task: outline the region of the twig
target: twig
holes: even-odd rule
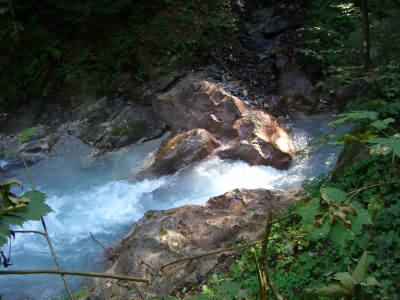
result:
[[[374,184],[365,186],[353,191],[350,192],[346,195],[350,196],[347,201],[349,201],[361,192],[366,190],[369,189],[376,187],[393,184],[400,184],[400,181],[395,181],[391,182],[386,182],[378,184]]]
[[[208,256],[217,254],[225,252],[229,252],[247,248],[254,246],[263,242],[263,240],[258,240],[260,241],[254,241],[254,242],[243,245],[230,248],[226,248],[220,249],[202,254],[194,256],[184,258],[173,261],[165,264],[160,267],[160,270],[163,271],[163,269],[174,264],[180,263],[181,262],[193,260]]]
[[[12,233],[16,233],[29,234],[37,234],[42,235],[46,237],[46,234],[45,233],[40,231],[26,230],[12,230]]]
[[[269,268],[267,256],[268,245],[269,237],[270,235],[272,222],[271,221],[271,214],[270,212],[267,216],[267,222],[265,231],[265,235],[263,243],[262,252],[263,265],[263,269],[265,276],[266,281],[269,287],[272,291],[274,295],[274,297],[278,300],[284,300],[284,298],[279,292],[271,278],[269,272]]]
[[[36,190],[35,185],[34,185],[32,177],[30,173],[30,170],[26,162],[26,161],[22,155],[18,154],[17,153],[17,157],[22,160],[22,161],[24,165],[26,174],[29,182],[30,182],[32,190]]]
[[[60,271],[61,269],[59,261],[57,256],[56,255],[55,251],[50,238],[48,234],[47,227],[43,217],[41,217],[41,220],[43,228],[45,233],[45,237],[47,241],[52,256],[55,264],[56,264],[57,270]],[[64,284],[64,286],[71,300],[74,300],[73,294],[63,274],[60,273]]]
[[[131,277],[132,276],[116,275],[102,273],[90,272],[80,272],[61,270],[53,270],[43,269],[41,270],[16,270],[0,271],[0,275],[17,275],[50,274],[70,275],[77,276],[92,277],[113,279],[130,281],[141,282],[149,284],[151,280],[150,279]]]
[[[163,271],[163,269],[171,265],[186,261],[188,261],[198,259],[203,257],[217,254],[225,252],[229,252],[247,248],[249,248],[258,244],[260,244],[264,242],[264,240],[259,240],[243,245],[229,248],[225,248],[216,250],[198,255],[175,260],[175,261],[170,262],[165,264],[160,267],[160,271]],[[297,215],[294,213],[292,213],[288,215],[281,218],[278,218],[272,221],[271,219],[269,222],[271,224],[275,224],[287,219],[291,217]]]
[[[90,235],[93,240],[99,245],[103,248],[104,251],[107,251],[106,247],[99,241],[95,238],[93,234],[90,232]]]
[[[54,261],[59,272],[61,268],[59,262],[58,257],[57,257],[53,246],[49,235],[48,233],[46,224],[43,217],[41,217],[41,221],[44,231],[44,235],[46,239]],[[30,173],[30,170],[23,156],[18,154],[18,156],[23,162],[28,180],[30,182],[32,190],[36,190],[35,187],[32,177]],[[61,277],[63,281],[65,289],[66,289],[68,295],[71,300],[75,300],[74,299],[71,288],[69,286],[63,274],[61,274]]]

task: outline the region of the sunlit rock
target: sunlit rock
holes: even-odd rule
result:
[[[149,165],[139,176],[158,176],[171,174],[187,166],[192,163],[197,162],[205,158],[222,144],[208,132],[204,129],[194,129],[189,131],[176,135],[164,141],[156,152],[152,154]]]
[[[296,198],[296,192],[284,192],[261,189],[250,190],[244,189],[237,189],[217,197],[213,197],[203,206],[189,205],[162,211],[150,211],[137,223],[114,251],[115,261],[108,273],[149,276],[152,280],[150,285],[126,283],[122,284],[134,293],[137,287],[145,297],[166,297],[188,287],[199,284],[212,272],[216,271],[229,261],[229,256],[224,253],[207,256],[197,259],[184,261],[162,268],[166,264],[173,261],[223,248],[231,247],[234,242],[249,242],[262,239],[266,223],[266,216],[269,212],[275,213],[284,209]],[[109,281],[117,286],[117,282]]]

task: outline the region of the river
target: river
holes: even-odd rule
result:
[[[30,171],[37,189],[47,194],[47,202],[54,212],[45,217],[48,229],[63,268],[70,270],[91,271],[101,271],[104,266],[103,249],[90,237],[91,232],[103,245],[110,246],[117,242],[147,210],[165,209],[187,204],[204,204],[209,198],[236,188],[264,188],[285,189],[299,187],[303,180],[314,178],[329,171],[336,162],[340,149],[326,145],[314,146],[312,156],[298,157],[288,171],[281,171],[266,166],[252,166],[240,161],[224,161],[214,157],[172,175],[152,180],[136,181],[133,176],[143,167],[148,153],[157,147],[161,139],[110,153],[94,161],[87,159],[90,148],[72,137],[57,144],[55,155],[31,167]],[[64,293],[62,281],[59,276],[43,275],[16,276],[0,277],[0,294],[3,300],[36,299],[55,299]],[[7,269],[56,269],[45,240],[42,236],[28,235],[17,235],[12,244],[12,265]],[[303,150],[314,138],[334,131],[327,124],[333,117],[325,115],[321,116],[295,118],[292,133],[297,150]],[[24,169],[15,169],[7,172],[4,177],[21,179],[29,186]],[[73,289],[85,283],[83,278],[66,276]],[[41,222],[29,222],[24,224],[24,230],[41,230]],[[3,251],[8,252],[8,247],[4,246]],[[5,165],[6,161],[0,161],[0,165]]]

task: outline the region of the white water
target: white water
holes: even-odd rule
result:
[[[339,149],[323,146],[311,157],[304,158],[296,161],[288,171],[279,171],[270,167],[256,166],[252,167],[241,161],[224,161],[214,158],[182,171],[175,175],[152,180],[130,182],[118,179],[140,171],[147,154],[158,145],[159,141],[154,141],[125,150],[110,154],[95,163],[88,163],[86,158],[90,148],[73,139],[57,146],[59,154],[32,167],[31,171],[38,189],[48,194],[47,202],[55,212],[46,216],[46,222],[57,253],[65,269],[86,271],[101,270],[103,263],[102,250],[90,237],[90,231],[100,241],[106,245],[111,245],[125,234],[130,228],[148,209],[165,209],[185,204],[202,204],[212,197],[236,188],[274,188],[285,189],[299,186],[304,179],[315,177],[328,171],[336,161]],[[61,279],[57,276],[46,275],[14,276],[0,277],[0,294],[3,300],[34,299],[50,299],[64,293]],[[31,235],[18,235],[12,246],[12,262],[15,264],[8,269],[55,269],[54,265],[45,241],[43,237]],[[327,133],[329,129],[327,116],[310,119],[298,119],[293,133],[297,150],[303,149],[312,138]],[[17,177],[26,181],[24,170],[15,170],[6,177]],[[29,222],[23,229],[41,230],[41,224],[37,222]],[[83,280],[77,277],[66,277],[75,289]]]

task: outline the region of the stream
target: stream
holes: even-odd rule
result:
[[[298,187],[303,180],[314,178],[330,170],[334,165],[341,149],[325,145],[315,146],[311,156],[297,158],[288,171],[280,171],[271,167],[259,166],[252,166],[240,161],[224,161],[214,157],[172,175],[152,180],[136,181],[132,178],[143,167],[147,155],[159,145],[161,139],[123,149],[91,162],[87,158],[91,149],[80,141],[71,137],[56,144],[56,154],[30,168],[37,189],[46,193],[48,203],[54,212],[45,217],[47,226],[62,267],[68,270],[93,271],[101,271],[104,267],[103,249],[91,238],[90,233],[105,246],[113,246],[147,210],[166,209],[186,204],[204,204],[210,197],[222,194],[236,188],[254,188],[285,189]],[[44,275],[0,276],[0,295],[2,300],[36,299],[55,299],[64,293],[62,281],[59,276]],[[45,240],[42,236],[32,235],[18,235],[12,242],[12,265],[8,270],[27,269],[56,269]],[[297,151],[305,148],[314,138],[335,130],[327,125],[333,117],[326,115],[308,117],[294,117],[292,133]],[[24,169],[12,169],[5,174],[6,178],[18,178],[28,183]],[[84,283],[85,279],[79,277],[65,276],[74,290]],[[24,230],[41,230],[41,222],[29,222],[24,225]],[[1,166],[5,165],[6,161],[0,161]],[[8,252],[8,245],[2,248]]]

